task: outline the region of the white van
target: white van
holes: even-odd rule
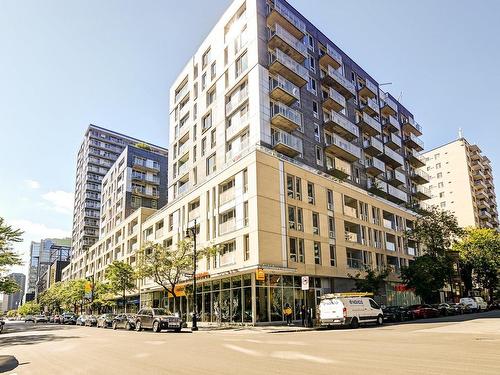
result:
[[[321,326],[332,326],[336,325],[349,326],[352,328],[358,328],[360,324],[370,323],[374,323],[381,326],[384,322],[383,317],[383,313],[379,305],[372,299],[368,297],[358,296],[348,296],[341,294],[327,294],[321,297],[321,301],[319,305],[319,322]]]
[[[460,299],[460,303],[465,305],[469,307],[471,310],[480,312],[480,311],[488,309],[487,308],[487,304],[483,299],[482,297],[465,297]]]

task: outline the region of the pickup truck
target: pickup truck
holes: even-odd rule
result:
[[[163,330],[173,330],[176,332],[180,332],[182,327],[182,320],[167,310],[163,308],[142,308],[137,314],[135,320],[135,327],[138,332],[144,329],[151,329],[155,332],[160,332]]]

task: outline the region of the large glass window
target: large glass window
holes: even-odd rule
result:
[[[282,313],[283,309],[282,301],[282,290],[281,286],[277,286],[279,287],[272,287],[270,288],[271,292],[270,297],[271,297],[270,301],[271,307],[271,321],[282,321],[283,319]]]
[[[256,322],[268,322],[268,292],[267,287],[257,287],[256,290]]]

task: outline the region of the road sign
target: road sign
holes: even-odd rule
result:
[[[301,281],[301,289],[304,290],[309,290],[309,276],[302,276]]]

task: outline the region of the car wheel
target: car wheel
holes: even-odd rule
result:
[[[137,322],[136,323],[136,331],[140,332],[142,330],[142,326],[140,321],[139,321]]]
[[[126,331],[127,330],[131,330],[131,327],[130,323],[127,322],[125,326]]]
[[[357,318],[355,317],[353,318],[352,319],[350,323],[350,327],[354,329],[355,329],[359,328],[359,322]]]
[[[113,322],[112,325],[112,329],[115,330],[117,329],[117,325],[116,322]]]
[[[161,330],[160,325],[158,321],[156,321],[153,323],[153,327],[152,327],[154,332],[159,333]]]
[[[181,328],[182,329],[180,326],[178,329],[177,327],[174,331],[177,333],[181,332]]]
[[[383,325],[384,321],[383,317],[384,316],[380,315],[377,318],[377,322],[375,323],[379,326]]]

